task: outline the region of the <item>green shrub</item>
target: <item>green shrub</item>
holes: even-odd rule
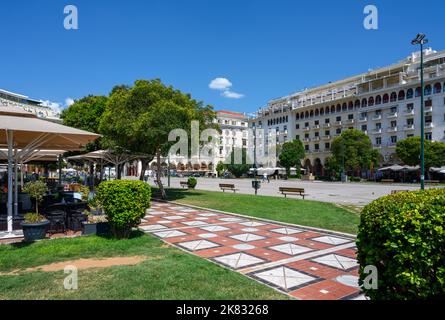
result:
[[[189,188],[194,189],[196,187],[197,183],[197,179],[194,177],[189,177],[187,183]]]
[[[132,228],[140,224],[142,219],[145,215],[146,210],[150,207],[151,190],[149,185],[141,181],[115,180],[101,183],[98,188],[97,198],[110,224],[112,231],[117,238],[128,238]]]
[[[46,217],[37,213],[28,213],[24,215],[24,222],[28,224],[34,224],[43,222],[47,221]]]
[[[372,299],[379,300],[445,299],[445,189],[432,189],[432,190],[413,192],[404,192],[380,198],[365,207],[362,213],[357,242],[358,252],[358,259],[360,266],[360,284],[362,285],[367,275],[363,269],[370,264],[376,266],[378,271],[378,290],[364,289],[365,293]]]

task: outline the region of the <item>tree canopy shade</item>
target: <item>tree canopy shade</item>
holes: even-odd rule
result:
[[[240,149],[235,147],[230,154],[228,158],[225,165],[226,169],[236,177],[238,178],[249,171],[252,161],[248,158],[247,151],[245,148]],[[236,155],[241,153],[242,157],[241,156],[242,159],[241,163],[237,163]]]
[[[396,151],[397,155],[406,165],[415,166],[420,164],[420,157],[421,141],[420,137],[410,137],[397,143]],[[434,142],[427,140],[425,142],[425,168],[428,169],[432,167],[440,167],[445,165],[445,143],[439,142]],[[430,170],[426,170],[427,172]]]
[[[169,149],[175,142],[168,142],[169,132],[175,129],[183,129],[190,133],[192,120],[199,121],[200,131],[212,125],[212,121],[216,115],[211,106],[203,106],[203,103],[192,99],[190,95],[163,84],[158,78],[154,80],[137,80],[132,87],[124,86],[117,86],[112,91],[100,124],[100,131],[104,136],[105,142],[111,146],[120,146],[134,153],[139,153],[153,156],[142,161],[142,172],[144,172],[149,162],[156,156],[158,163],[157,181],[163,197],[166,196],[160,179],[161,173],[161,156],[166,156]]]
[[[282,145],[281,150],[279,156],[280,164],[285,168],[288,175],[290,174],[290,167],[297,167],[297,173],[299,173],[299,169],[301,165],[301,160],[305,157],[305,152],[303,144],[300,140],[292,140],[294,141],[287,142]]]
[[[354,129],[350,129],[345,131],[338,137],[333,140],[331,149],[333,156],[337,164],[344,168],[346,172],[351,172],[353,173],[361,170],[365,170],[369,169],[373,166],[377,166],[380,160],[380,155],[378,151],[373,149],[371,141],[367,135],[361,131]]]
[[[108,98],[104,96],[96,96],[90,95],[78,100],[77,100],[70,106],[62,111],[61,116],[64,125],[88,131],[96,133],[99,133],[99,126],[102,115],[104,113]],[[100,149],[100,138],[94,142],[86,146],[86,151],[94,151]]]

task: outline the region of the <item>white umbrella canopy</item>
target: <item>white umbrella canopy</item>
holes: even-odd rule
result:
[[[381,171],[400,171],[404,169],[405,169],[405,168],[399,165],[391,165],[393,166],[385,167],[378,170]]]
[[[0,106],[0,147],[7,147],[6,157],[8,162],[8,198],[7,205],[8,217],[7,222],[9,235],[14,236],[13,228],[13,188],[17,196],[17,183],[13,187],[13,166],[17,170],[17,163],[21,163],[25,159],[30,157],[40,150],[66,150],[73,151],[82,149],[87,144],[97,139],[99,135],[37,118],[34,114],[25,111],[18,107],[9,107]],[[14,205],[17,209],[17,200]]]

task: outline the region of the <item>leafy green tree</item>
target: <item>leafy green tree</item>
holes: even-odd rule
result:
[[[240,149],[235,147],[232,151],[227,159],[229,161],[226,161],[225,168],[236,177],[238,178],[242,176],[244,174],[248,172],[251,167],[251,163],[254,163],[248,158],[247,151],[245,148]],[[235,160],[235,155],[240,153],[240,151],[242,156],[241,159],[241,163],[237,163],[236,158]]]
[[[380,159],[378,151],[373,149],[371,141],[367,135],[361,131],[354,129],[349,129],[344,132],[332,142],[332,153],[334,158],[341,168],[344,168],[346,172],[353,173],[362,170],[367,170],[374,166],[378,165]]]
[[[100,124],[100,131],[104,136],[106,143],[124,148],[134,153],[139,153],[150,156],[142,160],[142,173],[146,169],[149,162],[156,156],[157,162],[157,182],[164,199],[166,195],[161,180],[161,156],[166,156],[170,148],[175,142],[169,142],[168,137],[171,130],[176,129],[183,129],[190,133],[192,120],[199,121],[201,131],[211,126],[216,115],[211,106],[203,106],[203,103],[192,99],[190,95],[163,84],[160,80],[137,80],[132,87],[124,86],[114,87]]]
[[[290,175],[290,167],[296,167],[298,173],[301,165],[301,160],[304,158],[305,154],[303,143],[297,139],[283,144],[280,151],[279,158],[280,163],[286,170],[287,175]]]
[[[216,169],[218,176],[219,177],[220,177],[225,169],[225,167],[223,163],[223,162],[220,161],[220,163],[219,161],[216,167]]]
[[[339,178],[339,174],[341,171],[341,167],[339,163],[337,162],[336,158],[331,156],[332,157],[327,157],[325,160],[325,172],[334,180],[338,180]]]
[[[104,96],[96,96],[90,95],[78,100],[77,100],[70,106],[62,111],[61,116],[64,125],[96,133],[99,133],[99,127],[101,118],[105,110],[108,98]],[[87,152],[94,151],[100,149],[100,138],[85,147]]]
[[[397,142],[396,152],[397,156],[407,165],[413,166],[420,165],[420,157],[421,141],[420,137],[411,137]],[[428,175],[429,173],[429,169],[432,167],[440,167],[445,165],[445,143],[426,140],[425,143],[425,168]]]

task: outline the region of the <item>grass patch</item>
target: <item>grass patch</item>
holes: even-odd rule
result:
[[[168,200],[186,204],[235,213],[261,218],[269,219],[282,222],[291,223],[312,227],[322,228],[347,233],[356,234],[360,219],[360,215],[358,211],[340,207],[334,204],[314,201],[268,196],[259,196],[249,195],[198,190],[166,189]],[[154,197],[159,197],[159,193],[157,189],[153,189]]]
[[[0,299],[147,299],[151,300],[196,299],[239,299],[254,300],[287,299],[287,297],[240,274],[218,266],[203,259],[183,252],[173,247],[166,247],[164,243],[157,238],[137,232],[129,240],[116,240],[94,236],[68,239],[45,240],[37,243],[25,245],[0,245],[0,272],[6,272],[50,263],[83,258],[143,255],[149,257],[154,257],[134,266],[116,266],[99,269],[79,270],[79,290],[65,290],[63,286],[65,275],[63,271],[55,272],[29,272],[14,276],[0,276]]]

